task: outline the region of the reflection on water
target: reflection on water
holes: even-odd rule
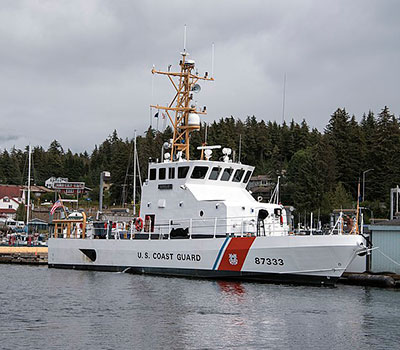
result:
[[[216,281],[219,286],[222,292],[224,292],[231,296],[233,296],[242,297],[246,291],[245,288],[241,282],[236,282],[220,281]]]
[[[0,265],[1,284],[0,289],[0,344],[3,349],[232,349],[398,349],[400,322],[399,291],[347,286],[325,288],[171,278],[112,273],[59,270],[35,267]]]

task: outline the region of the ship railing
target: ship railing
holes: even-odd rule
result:
[[[230,236],[234,237],[265,236],[285,234],[285,229],[277,222],[264,222],[261,226],[255,215],[250,216],[236,217],[212,217],[204,218],[174,219],[161,221],[157,220],[155,223],[149,222],[140,230],[136,230],[134,222],[131,223],[131,227],[122,231],[113,231],[109,224],[106,228],[103,223],[89,225],[85,233],[81,232],[77,235],[67,235],[58,227],[58,235],[55,231],[51,236],[56,238],[60,238],[117,239],[173,239],[186,238],[190,239],[205,238],[220,238]]]
[[[251,235],[255,233],[256,224],[253,217],[249,218],[221,218],[215,217],[213,218],[202,218],[196,219],[192,218],[188,219],[170,220],[166,223],[164,222],[159,223],[154,227],[156,232],[161,235],[165,235],[169,238],[174,238],[182,236],[186,236],[190,238],[205,237],[203,236],[212,237],[231,235],[236,235],[240,236]],[[253,223],[251,223],[251,219],[253,219]]]
[[[282,226],[278,223],[265,223],[262,231],[257,224],[257,218],[254,216],[245,216],[243,217],[233,217],[221,218],[217,217],[205,218],[196,218],[173,220],[167,220],[163,222],[157,222],[151,232],[147,232],[148,239],[160,239],[187,238],[191,239],[200,238],[217,238],[229,236],[241,237],[256,236],[263,236],[279,234],[283,232]]]

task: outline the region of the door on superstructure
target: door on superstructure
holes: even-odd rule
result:
[[[154,232],[155,218],[155,214],[147,214],[145,215],[144,230],[146,232]]]

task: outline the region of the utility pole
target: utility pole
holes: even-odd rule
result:
[[[374,170],[372,167],[371,169],[365,170],[363,173],[363,189],[362,196],[362,200],[364,203],[365,187],[365,174],[369,172],[369,171],[373,171]]]

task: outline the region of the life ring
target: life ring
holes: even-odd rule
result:
[[[140,217],[138,217],[135,221],[135,227],[136,231],[141,232],[143,228],[143,219]]]

